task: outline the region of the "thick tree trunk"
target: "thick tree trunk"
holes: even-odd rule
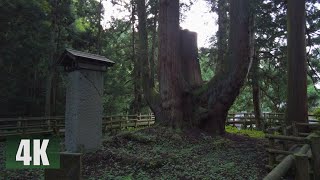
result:
[[[181,64],[183,79],[186,84],[187,82],[187,88],[191,88],[198,87],[203,84],[198,56],[197,35],[195,32],[193,32],[186,30],[182,30],[180,33],[181,36],[180,41],[180,47],[181,53],[180,51],[181,59]]]
[[[150,56],[150,61],[151,77],[151,85],[154,86],[155,84],[155,57],[157,37],[157,30],[158,14],[158,8],[155,8],[153,23],[152,32],[152,42]]]
[[[305,30],[306,23],[305,18],[305,0],[291,0],[287,1],[288,5],[287,16],[288,38],[288,75],[287,106],[286,117],[287,124],[291,124],[291,122],[308,122],[307,96],[307,83],[306,60],[306,53]]]
[[[209,102],[208,103],[208,110],[209,108],[208,118],[202,121],[200,127],[212,134],[225,134],[225,123],[228,111],[238,95],[248,73],[250,66],[251,59],[250,56],[250,34],[249,21],[250,13],[249,0],[230,0],[230,22],[229,43],[229,47],[227,63],[228,63],[227,69],[224,73],[219,73],[209,82],[208,95]]]
[[[180,61],[182,72],[182,76],[180,79],[182,87],[183,92],[182,93],[182,98],[181,103],[182,101],[183,124],[181,127],[186,128],[197,126],[195,119],[197,119],[195,110],[198,109],[195,101],[194,103],[194,98],[191,92],[195,89],[201,86],[203,83],[200,66],[198,58],[197,35],[197,33],[186,30],[180,30],[180,53],[181,59],[180,57],[181,63]]]
[[[182,71],[180,61],[180,39],[179,16],[179,0],[160,0],[159,23],[159,73],[160,93],[162,113],[165,118],[161,119],[162,123],[177,128],[181,127],[183,119],[182,104],[182,83],[181,79],[182,75]]]

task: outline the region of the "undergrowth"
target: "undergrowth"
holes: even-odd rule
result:
[[[233,135],[228,135],[220,137],[212,137],[200,132],[195,131],[185,132],[162,127],[155,127],[136,131],[132,130],[120,133],[112,137],[108,138],[104,141],[102,150],[94,153],[89,153],[84,156],[84,177],[90,179],[128,179],[209,179],[261,179],[264,173],[264,152],[263,147],[257,148],[258,141],[249,137]]]

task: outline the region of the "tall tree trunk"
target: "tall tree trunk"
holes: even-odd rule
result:
[[[139,66],[141,71],[142,81],[142,86],[144,97],[144,98],[156,117],[157,121],[161,119],[162,119],[162,113],[160,105],[160,97],[156,90],[152,79],[150,62],[148,58],[148,37],[147,33],[146,16],[146,9],[145,0],[135,0],[137,4],[138,19],[139,21],[138,25],[139,33],[139,42],[138,47],[139,45],[139,51],[138,55],[139,59]]]
[[[131,16],[132,24],[132,56],[131,58],[134,66],[133,69],[133,74],[132,79],[133,77],[134,91],[134,98],[130,108],[130,113],[137,114],[141,113],[142,101],[142,95],[141,78],[142,80],[141,71],[141,66],[142,64],[140,63],[141,59],[136,58],[136,48],[135,43],[136,45],[135,22],[136,22],[135,17],[136,14],[135,3],[136,2],[132,1],[132,18]]]
[[[291,122],[308,122],[307,96],[307,82],[306,59],[306,54],[305,29],[306,25],[305,12],[305,0],[291,0],[287,1],[288,5],[287,16],[288,40],[288,78],[287,103],[286,120],[287,124],[291,124]]]
[[[152,42],[150,55],[149,59],[150,59],[151,78],[151,85],[154,86],[155,74],[155,56],[156,46],[157,34],[157,30],[158,14],[158,8],[153,8],[155,9],[154,16],[152,31]]]
[[[58,0],[55,0],[52,5],[52,9],[51,16],[52,14],[51,25],[52,29],[51,36],[51,44],[52,48],[50,52],[49,60],[48,65],[48,72],[46,88],[45,107],[45,116],[51,116],[55,108],[53,105],[56,104],[52,101],[52,97],[54,90],[55,92],[55,83],[54,83],[56,71],[55,64],[56,60],[55,58],[58,45],[59,31],[57,14],[58,4]]]
[[[254,113],[256,122],[256,128],[260,130],[262,130],[262,122],[260,103],[260,97],[259,78],[259,72],[258,74],[260,61],[259,58],[258,60],[256,47],[255,40],[255,35],[254,37],[255,31],[255,15],[252,10],[251,12],[250,19],[250,51],[251,55],[250,56],[252,63],[251,73],[252,87],[252,96],[254,109]]]
[[[218,24],[219,28],[217,33],[218,55],[217,61],[216,63],[215,72],[218,73],[224,72],[224,71],[226,67],[226,63],[225,59],[227,51],[227,21],[227,0],[219,0],[218,3]]]
[[[261,130],[262,128],[262,119],[261,110],[260,95],[259,78],[259,72],[258,74],[259,66],[259,60],[256,54],[257,53],[254,53],[252,67],[252,96],[253,102],[254,112],[256,123],[256,125],[257,129]]]
[[[230,0],[230,20],[229,45],[227,64],[227,69],[224,73],[219,73],[209,82],[208,95],[209,100],[208,105],[209,112],[207,118],[201,122],[201,128],[212,134],[225,134],[225,123],[228,111],[238,95],[241,88],[242,87],[247,76],[251,61],[250,54],[250,34],[249,21],[250,13],[249,0]]]
[[[161,104],[162,112],[165,118],[160,120],[165,124],[175,128],[179,128],[182,124],[183,117],[182,106],[182,81],[181,83],[182,71],[180,62],[180,42],[179,11],[179,0],[160,0],[159,23],[159,74],[160,92]]]

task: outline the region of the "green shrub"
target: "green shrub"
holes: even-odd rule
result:
[[[315,109],[313,113],[314,116],[315,114],[315,118],[318,120],[320,120],[320,107],[319,107]]]

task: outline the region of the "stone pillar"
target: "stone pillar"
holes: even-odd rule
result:
[[[79,152],[83,149],[85,152],[92,151],[99,149],[101,143],[102,133],[102,120],[103,106],[102,102],[103,90],[103,77],[104,73],[102,71],[98,71],[82,69],[77,69],[79,70],[72,71],[68,73],[68,77],[66,97],[65,125],[65,147],[68,152]]]

